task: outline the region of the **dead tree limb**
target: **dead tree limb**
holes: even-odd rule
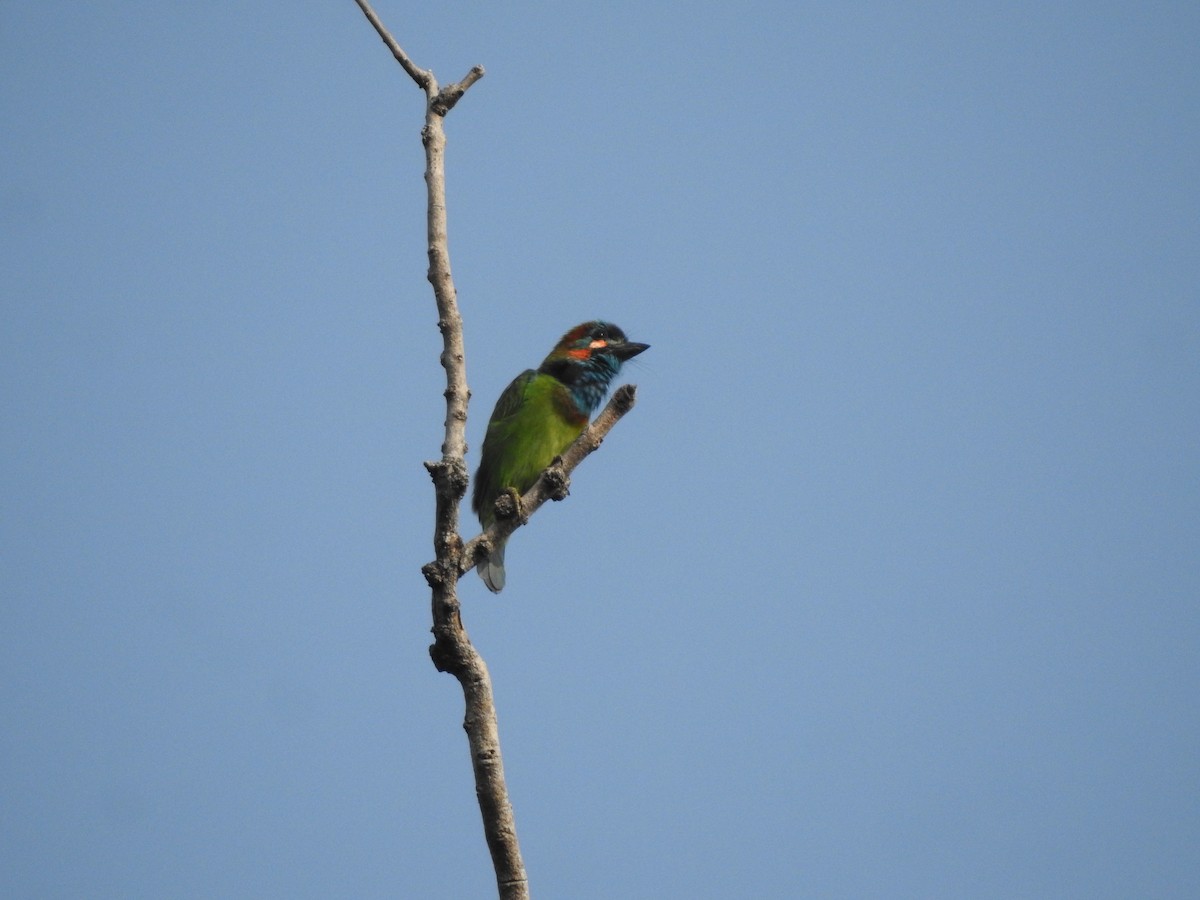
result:
[[[466,729],[484,828],[501,900],[528,900],[529,889],[505,781],[492,686],[486,664],[472,644],[463,624],[457,590],[459,577],[475,565],[476,553],[485,553],[490,543],[520,527],[548,499],[564,499],[572,470],[590,453],[635,401],[635,387],[620,387],[600,415],[521,499],[520,509],[465,545],[458,529],[459,506],[468,486],[465,431],[469,397],[461,319],[449,261],[444,164],[445,144],[444,117],[484,73],[483,66],[474,66],[461,81],[440,87],[432,71],[418,67],[389,33],[367,0],[354,0],[398,62],[426,96],[426,115],[421,135],[426,154],[428,277],[434,292],[443,344],[440,360],[446,374],[446,417],[441,459],[425,463],[435,486],[434,561],[422,568],[432,592],[433,642],[429,652],[436,669],[454,675],[464,691]]]
[[[469,394],[461,320],[449,261],[444,165],[445,143],[444,117],[472,85],[485,74],[482,66],[474,66],[460,82],[441,88],[432,72],[416,66],[384,26],[367,0],[355,1],[396,59],[426,96],[426,114],[421,136],[426,155],[428,279],[433,287],[443,345],[440,360],[446,374],[446,418],[441,460],[426,464],[435,484],[434,561],[423,570],[431,588],[434,642],[429,652],[437,669],[453,674],[463,689],[466,707],[464,720],[485,834],[502,900],[527,900],[530,892],[505,781],[491,681],[485,662],[473,646],[462,623],[457,588],[462,541],[458,533],[458,509],[468,483],[465,430]]]

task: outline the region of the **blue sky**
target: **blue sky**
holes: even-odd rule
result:
[[[1200,894],[1200,566],[1196,534],[1200,507],[1200,7],[1182,3],[953,4],[395,4],[375,7],[415,61],[449,82],[479,62],[489,72],[447,120],[451,253],[468,343],[472,451],[498,392],[576,322],[603,316],[653,347],[623,373],[639,385],[639,404],[577,473],[569,501],[546,508],[512,540],[504,595],[463,580],[464,617],[495,679],[508,780],[535,896],[576,898],[751,897],[1194,897]],[[432,491],[421,461],[438,456],[443,408],[437,319],[425,276],[422,99],[350,0],[341,3],[0,5],[0,373],[0,599],[0,894],[16,897],[487,897],[494,889],[470,777],[458,685],[428,663],[428,595],[418,568],[431,557]]]

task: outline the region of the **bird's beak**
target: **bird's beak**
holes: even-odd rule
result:
[[[650,345],[644,343],[630,342],[609,345],[609,351],[616,357],[623,362],[639,354],[648,349]]]

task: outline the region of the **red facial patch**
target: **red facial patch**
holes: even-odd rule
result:
[[[587,359],[590,355],[590,350],[586,349],[572,349],[567,351],[567,354],[572,357],[579,359]]]

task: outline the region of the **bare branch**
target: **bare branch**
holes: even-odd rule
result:
[[[501,900],[528,900],[528,884],[505,782],[492,687],[486,663],[472,645],[463,624],[456,590],[462,541],[458,533],[458,510],[467,485],[465,426],[469,399],[461,318],[450,268],[446,216],[444,157],[445,148],[444,117],[472,85],[484,75],[482,66],[474,66],[463,80],[440,91],[434,74],[415,65],[387,30],[366,0],[355,1],[402,67],[423,90],[426,96],[425,124],[421,134],[426,153],[428,277],[434,292],[444,347],[439,358],[446,373],[446,419],[441,461],[426,464],[435,483],[435,517],[434,544],[437,560],[422,569],[431,588],[434,642],[429,651],[436,668],[454,675],[463,689],[465,704],[464,728],[467,732],[477,793],[485,832]]]
[[[425,463],[435,486],[434,561],[422,568],[431,590],[434,644],[428,650],[437,669],[454,675],[464,690],[466,729],[484,830],[502,900],[528,900],[529,889],[504,776],[492,685],[486,664],[472,644],[464,626],[457,591],[459,577],[474,565],[476,556],[523,524],[547,500],[567,497],[570,473],[601,441],[635,401],[635,386],[620,387],[603,411],[521,499],[519,508],[464,546],[458,530],[459,507],[468,485],[465,430],[469,397],[462,326],[449,260],[445,190],[445,116],[485,73],[482,66],[473,66],[462,80],[440,89],[432,71],[417,67],[383,25],[367,0],[354,0],[394,56],[426,95],[426,116],[421,135],[426,154],[428,279],[434,292],[443,344],[440,360],[446,374],[446,415],[441,460]]]

